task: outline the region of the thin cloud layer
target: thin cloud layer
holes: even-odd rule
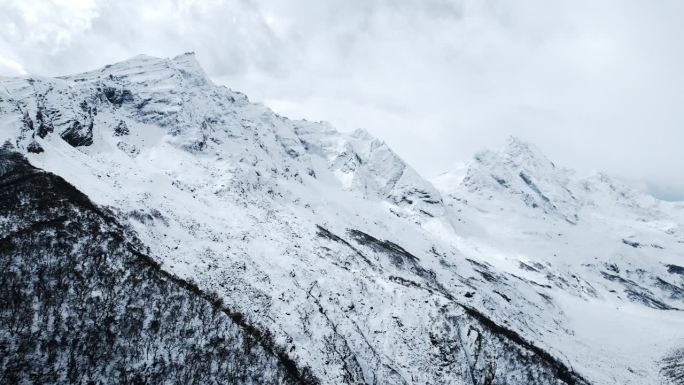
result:
[[[684,98],[684,49],[681,45],[684,26],[679,20],[684,4],[678,1],[554,1],[530,0],[514,4],[503,0],[349,1],[280,0],[229,1],[67,1],[53,2],[0,0],[0,71],[4,76],[25,73],[59,75],[87,70],[142,53],[167,57],[194,50],[211,77],[290,117],[327,120],[345,131],[363,127],[385,140],[428,177],[450,169],[484,147],[498,147],[509,134],[534,142],[557,162],[587,172],[596,168],[624,178],[666,199],[684,199],[684,153],[679,148],[684,141],[684,110],[679,106]]]

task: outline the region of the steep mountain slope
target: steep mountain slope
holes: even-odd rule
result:
[[[0,227],[0,342],[0,376],[5,384],[41,383],[68,384],[113,383],[163,383],[306,384],[315,382],[308,374],[300,372],[284,351],[278,349],[267,334],[252,328],[241,319],[240,314],[229,312],[217,296],[204,293],[194,285],[160,270],[156,262],[141,253],[110,214],[96,207],[80,192],[60,178],[31,167],[24,158],[7,147],[0,149],[0,211],[3,215]]]
[[[676,271],[682,266],[681,209],[655,202],[650,207],[610,182],[589,183],[580,195],[572,178],[517,141],[503,158],[492,153],[473,164],[465,180],[440,193],[380,141],[361,131],[343,135],[324,123],[288,120],[232,90],[212,85],[190,53],[169,60],[141,56],[88,73],[55,79],[31,78],[3,79],[0,88],[0,133],[22,151],[33,165],[61,176],[127,225],[163,270],[196,282],[200,290],[214,293],[257,328],[271,331],[276,346],[283,346],[299,366],[308,366],[322,383],[493,384],[563,383],[634,384],[658,382],[662,363],[682,342],[682,282]],[[593,343],[606,324],[591,329],[590,322],[617,319],[611,344]],[[649,334],[650,342],[623,344],[618,340],[635,331]],[[578,322],[587,311],[595,315],[590,321]],[[644,352],[630,358],[637,348]]]

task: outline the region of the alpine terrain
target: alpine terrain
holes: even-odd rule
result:
[[[290,120],[224,86],[213,85],[191,53],[168,59],[140,56],[87,73],[56,78],[0,78],[0,377],[5,384],[465,384],[578,384],[684,384],[684,203],[661,202],[603,174],[581,175],[554,164],[532,145],[511,137],[502,150],[482,152],[461,168],[428,182],[380,140],[361,130],[342,134],[326,123]]]

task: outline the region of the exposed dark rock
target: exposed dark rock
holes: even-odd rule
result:
[[[495,290],[493,292],[501,297],[508,302],[511,302],[511,298],[504,294],[500,292]]]
[[[418,288],[422,287],[421,285],[414,281],[400,277],[396,276],[389,276],[388,278],[390,281],[395,282],[404,286],[411,287],[418,287]]]
[[[499,282],[499,279],[492,274],[486,271],[479,270],[475,269],[475,271],[479,273],[486,281],[494,283]]]
[[[535,192],[542,200],[548,203],[551,200],[546,196],[545,196],[539,188],[532,180],[528,175],[521,171],[519,174],[520,178],[527,184],[529,188]]]
[[[494,175],[492,175],[492,178],[501,186],[505,188],[509,188],[510,187],[509,183],[505,180],[501,178]]]
[[[411,265],[415,266],[419,259],[396,244],[390,241],[384,240],[380,240],[359,230],[351,229],[347,232],[354,240],[363,245],[365,245],[377,252],[382,253],[389,257],[391,262],[398,267],[404,267],[404,265]]]
[[[613,264],[606,264],[606,268],[611,271],[615,273],[620,273],[620,269],[619,268],[616,264],[612,263]]]
[[[36,113],[36,122],[38,123],[38,127],[36,133],[39,137],[44,138],[48,135],[46,134],[53,132],[54,129],[52,123],[47,118],[43,112],[39,109]]]
[[[684,276],[684,267],[676,265],[670,264],[667,265],[668,273],[681,275]]]
[[[658,277],[657,277],[655,281],[655,286],[666,292],[671,299],[684,300],[684,288],[678,286],[664,280]]]
[[[534,267],[522,262],[519,262],[519,267],[524,270],[536,272],[540,271],[538,270]]]
[[[369,248],[380,255],[387,257],[392,265],[400,269],[405,269],[413,273],[431,283],[434,289],[441,289],[435,279],[435,272],[424,268],[419,263],[419,259],[415,256],[404,249],[400,246],[388,240],[380,240],[368,234],[358,230],[350,229],[347,232],[354,241]]]
[[[79,121],[74,120],[69,128],[66,129],[60,136],[69,144],[74,147],[85,146],[90,146],[93,142],[93,123],[91,122],[86,126],[82,125]]]
[[[673,307],[656,298],[652,292],[632,280],[624,278],[618,275],[609,273],[602,271],[601,274],[607,280],[620,283],[625,289],[625,293],[631,301],[641,303],[646,306],[660,310],[677,310]]]
[[[122,120],[120,120],[114,130],[114,135],[117,136],[125,136],[130,134],[129,128],[128,127],[126,123]]]
[[[656,309],[661,310],[675,310],[677,309],[657,299],[646,291],[642,290],[627,289],[625,292],[628,298],[633,301],[641,303],[646,306]]]
[[[670,384],[675,385],[679,385],[684,384],[684,348],[675,351],[670,354],[662,361],[662,365],[660,373]]]
[[[334,234],[328,230],[317,224],[317,234],[319,237],[326,238],[330,240],[335,242],[340,243],[352,250],[354,254],[360,258],[366,263],[371,266],[373,266],[372,262],[360,251],[358,249],[342,238]]]
[[[40,144],[34,140],[29,143],[29,144],[26,148],[27,151],[29,152],[38,154],[44,152],[44,150]]]
[[[106,87],[102,90],[105,97],[109,102],[118,107],[122,106],[125,103],[134,101],[134,97],[130,90],[122,89],[118,89],[111,87]]]
[[[630,246],[634,248],[638,248],[642,246],[641,245],[639,242],[627,240],[628,239],[622,239],[622,242],[626,245]]]
[[[478,267],[482,269],[489,269],[489,266],[484,263],[476,261],[472,259],[468,258],[465,259],[474,266]]]
[[[23,127],[22,130],[27,131],[32,131],[34,130],[34,126],[33,122],[28,113],[28,111],[24,111],[22,118]]]

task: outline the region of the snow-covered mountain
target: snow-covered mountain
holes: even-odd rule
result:
[[[245,95],[211,83],[191,53],[168,59],[140,56],[87,73],[57,78],[1,78],[0,83],[0,139],[7,142],[5,153],[20,152],[33,166],[65,179],[111,216],[135,251],[159,264],[160,271],[218,301],[254,333],[272,336],[256,355],[273,377],[330,384],[436,384],[654,384],[680,381],[684,343],[684,230],[684,205],[655,200],[603,175],[580,177],[553,164],[532,146],[512,138],[501,152],[482,152],[462,170],[428,182],[381,141],[362,131],[340,133],[326,123],[290,120],[248,100]],[[23,225],[2,212],[0,235],[9,240]],[[278,373],[278,366],[306,368],[307,378]],[[5,324],[0,324],[3,342],[17,340],[17,334]],[[13,155],[4,155],[0,169],[11,170]],[[158,304],[142,310],[147,323]],[[47,253],[35,248],[30,251],[35,259]],[[35,204],[34,211],[45,210],[46,204]],[[3,272],[3,285],[13,279]]]

